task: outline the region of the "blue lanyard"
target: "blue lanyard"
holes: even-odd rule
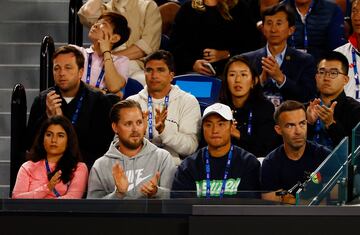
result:
[[[71,120],[71,122],[74,126],[75,125],[78,119],[80,109],[81,109],[82,104],[85,94],[85,88],[82,92],[81,96],[78,101],[76,105],[76,110],[75,110]]]
[[[90,84],[91,67],[92,63],[92,53],[89,53],[88,59],[88,63],[86,79],[86,83],[89,84]],[[104,76],[104,67],[103,67],[100,73],[95,86],[97,88],[99,88],[101,82]]]
[[[314,141],[319,144],[324,145],[332,149],[332,147],[331,147],[333,143],[330,137],[326,136],[323,136],[323,139],[321,139],[321,131],[326,129],[325,128],[323,122],[318,118],[315,123],[315,132]],[[323,103],[321,100],[320,105],[323,105]]]
[[[359,99],[360,98],[359,95],[359,87],[360,83],[359,78],[359,74],[357,68],[357,66],[356,53],[354,48],[352,48],[352,57],[353,65],[354,77],[356,84],[356,99]]]
[[[319,117],[316,121],[315,126],[315,142],[320,143],[320,133],[323,128],[323,125]],[[324,102],[320,101],[320,105],[323,105],[323,103]]]
[[[47,158],[46,160],[45,158],[45,165],[48,176],[51,172],[48,162]],[[60,197],[61,196],[55,188],[55,186],[53,190],[52,190],[56,197]]]
[[[308,48],[308,43],[309,45],[308,38],[307,23],[306,21],[308,16],[311,12],[314,4],[314,1],[312,1],[308,10],[306,14],[305,13],[304,26],[304,40],[303,45],[304,43],[304,49],[307,50]],[[293,45],[295,48],[295,38],[293,33],[292,36]]]
[[[230,152],[229,152],[227,161],[226,165],[220,193],[219,197],[222,198],[223,198],[224,193],[227,179],[228,177],[230,167],[233,153],[233,145],[231,145]],[[206,182],[206,198],[210,198],[210,159],[208,149],[207,147],[205,150],[205,158]]]
[[[247,134],[250,136],[251,136],[252,130],[252,120],[253,114],[251,110],[250,110],[248,118],[247,130]]]
[[[149,94],[148,99],[148,130],[149,140],[151,141],[153,138],[153,120],[152,103],[152,98]],[[166,110],[168,108],[169,100],[169,95],[168,95],[166,96],[165,97],[165,106]]]

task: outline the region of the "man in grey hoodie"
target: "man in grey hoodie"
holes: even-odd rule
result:
[[[144,115],[138,102],[131,100],[124,100],[114,105],[110,113],[112,128],[116,135],[116,137],[105,155],[95,161],[89,176],[87,198],[93,198],[130,199],[146,197],[159,197],[163,198],[167,196],[173,180],[175,169],[175,165],[170,154],[165,150],[159,148],[143,137],[146,130],[146,123]]]

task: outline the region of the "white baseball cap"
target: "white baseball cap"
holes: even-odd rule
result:
[[[233,114],[229,106],[228,106],[224,104],[219,103],[215,103],[207,107],[204,111],[202,119],[203,120],[208,116],[211,114],[218,114],[224,118],[225,119],[229,121],[233,120]]]

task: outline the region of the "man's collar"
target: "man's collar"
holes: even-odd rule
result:
[[[90,47],[85,49],[86,53],[90,54],[93,53],[94,53],[94,49],[91,47],[93,46]]]
[[[276,55],[274,56],[276,57],[280,57],[278,58],[282,61],[284,58],[287,47],[287,44],[282,51],[282,52]],[[269,49],[269,45],[267,42],[266,47],[266,52],[269,57],[269,55],[273,56],[272,55]]]
[[[331,100],[331,104],[332,103],[335,101],[339,102],[338,103],[344,100],[346,97],[345,91],[343,90],[335,99]]]

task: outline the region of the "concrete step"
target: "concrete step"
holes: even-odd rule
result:
[[[48,35],[52,37],[56,42],[68,43],[68,21],[0,21],[0,32],[7,32],[0,35],[0,42],[14,42],[41,43],[43,37]],[[88,29],[84,28],[83,32],[83,36],[84,42],[88,42]],[[26,32],[26,36],[21,35],[21,32]]]
[[[0,136],[10,136],[11,123],[11,119],[10,112],[0,112]]]
[[[11,103],[12,89],[0,89],[0,112],[10,112],[11,110]],[[26,89],[26,93],[27,105],[29,111],[34,99],[39,93],[39,89],[28,89],[24,88]]]
[[[46,2],[42,1],[6,1],[2,0],[0,11],[0,19],[3,20],[51,20],[49,21],[56,20],[68,21],[69,1],[50,1]]]
[[[8,136],[0,136],[0,161],[6,160],[9,161],[10,159],[10,137]]]
[[[43,37],[49,35],[57,42],[68,42],[68,21],[47,21],[49,22],[41,21],[0,21],[0,32],[7,32],[0,35],[0,42],[30,42],[41,43]],[[25,35],[21,35],[21,31],[23,34]]]
[[[10,188],[8,184],[4,185],[0,185],[0,198],[4,199],[5,198],[9,198],[9,194]]]
[[[34,66],[40,64],[40,57],[41,39],[38,43],[30,42],[32,43],[4,42],[0,42],[0,50],[3,56],[0,57],[0,65],[12,65],[16,64],[20,66],[29,65]],[[55,42],[55,48],[60,46],[67,45],[67,43],[59,42]],[[88,48],[89,44],[86,44],[84,46]]]
[[[9,137],[11,133],[11,116],[10,112],[0,112],[0,136],[5,137]],[[29,111],[31,106],[28,106],[28,107],[27,120],[29,116]],[[29,103],[32,103],[33,99],[32,101]]]
[[[9,65],[17,64],[21,66],[24,65],[39,65],[40,63],[40,56],[41,40],[37,43],[0,43],[0,51],[1,51],[3,55],[8,55],[0,57],[0,64]],[[61,46],[59,45],[64,45],[64,43],[57,43],[56,42],[55,47]]]
[[[20,83],[27,89],[39,89],[40,83],[39,81],[40,77],[40,70],[39,65],[24,65],[12,64],[8,65],[0,64],[0,89],[3,88],[13,88],[15,84]]]
[[[4,56],[0,57],[0,64],[17,64],[21,65],[26,64],[32,64],[32,65],[41,63],[40,62],[40,41],[37,43],[0,43],[0,51],[2,51],[2,54],[8,56]]]
[[[10,161],[6,161],[8,160],[4,161],[0,161],[0,185],[8,185],[10,180]]]

